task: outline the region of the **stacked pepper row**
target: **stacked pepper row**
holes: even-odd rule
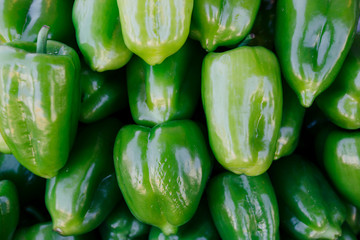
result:
[[[355,239],[360,230],[360,125],[359,103],[360,59],[360,33],[356,31],[360,8],[359,0],[277,0],[230,0],[226,1],[204,0],[74,0],[0,0],[0,134],[0,239],[280,239]]]

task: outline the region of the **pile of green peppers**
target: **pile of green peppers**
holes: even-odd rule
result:
[[[359,238],[360,226],[360,0],[80,0],[0,0],[0,240],[115,240],[148,239],[152,240],[323,239],[353,240]]]

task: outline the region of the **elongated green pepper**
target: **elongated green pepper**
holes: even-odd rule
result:
[[[297,95],[301,104],[305,107],[311,106],[315,98],[328,87],[335,79],[344,61],[353,41],[358,14],[358,1],[350,0],[319,0],[315,1],[311,0],[278,0],[277,9],[275,43],[282,71],[286,80]]]
[[[133,119],[138,124],[151,127],[163,122],[179,119],[187,119],[191,117],[195,110],[199,98],[201,81],[201,73],[202,53],[197,50],[195,43],[189,41],[176,53],[165,60],[160,64],[153,66],[149,65],[138,57],[134,57],[129,64],[127,68],[127,80],[130,108]]]
[[[76,32],[76,36],[79,47],[87,63],[88,63],[92,70],[102,72],[108,70],[113,70],[121,68],[130,60],[132,53],[125,45],[122,34],[119,13],[116,0],[110,0],[106,1],[100,0],[76,0],[73,9],[73,20]]]
[[[19,202],[17,190],[15,186],[11,181],[7,180],[1,180],[0,183],[0,239],[5,240],[11,240],[17,226],[19,219]]]
[[[169,56],[177,52],[184,44],[189,35],[191,15],[193,7],[193,0],[117,0],[120,16],[121,26],[125,43],[128,49],[137,55],[150,65],[160,64]]]
[[[210,145],[217,160],[225,168],[237,174],[244,173],[251,176],[259,175],[265,172],[270,166],[274,158],[281,122],[282,110],[282,92],[280,70],[276,57],[272,52],[262,47],[238,47],[240,48],[221,53],[210,53],[204,59],[202,71],[202,99],[208,127]]]
[[[193,217],[198,206],[208,178],[212,168],[212,159],[200,128],[193,122],[189,120],[179,120],[163,123],[151,128],[135,125],[129,125],[122,128],[119,132],[115,143],[114,154],[115,167],[118,183],[128,207],[137,219],[145,223],[159,227],[166,235],[175,234],[179,226],[183,225]]]
[[[113,145],[115,140],[116,134],[120,127],[120,122],[116,119],[106,119],[90,125],[85,126],[78,134],[73,150],[66,165],[59,173],[56,177],[48,180],[46,188],[45,200],[46,206],[51,216],[53,223],[53,229],[63,235],[75,235],[84,234],[93,230],[101,224],[116,205],[121,195],[117,185],[113,161]]]
[[[292,156],[282,158],[273,164],[269,171],[272,183],[274,187],[279,205],[280,219],[281,226],[296,239],[334,239],[340,236],[342,232],[341,227],[345,220],[346,216],[346,211],[345,207],[340,199],[319,170],[312,163],[308,162],[298,155],[290,155]]]
[[[33,173],[45,178],[52,178],[65,165],[76,134],[80,102],[80,83],[79,79],[80,63],[77,53],[71,48],[61,43],[50,40],[46,42],[47,36],[46,27],[39,32],[38,44],[19,41],[7,43],[0,46],[0,131],[11,151],[18,161]]]
[[[259,176],[251,177],[244,175],[238,175],[227,172],[219,175],[211,179],[208,186],[207,192],[209,207],[216,227],[222,239],[279,239],[279,216],[278,207],[274,190],[267,174],[265,173]]]

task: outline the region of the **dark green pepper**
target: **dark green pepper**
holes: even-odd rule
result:
[[[278,206],[274,190],[267,174],[265,173],[259,176],[251,177],[244,175],[238,175],[227,172],[216,176],[210,180],[207,190],[207,194],[210,211],[217,229],[222,239],[279,239],[279,217]]]
[[[246,37],[250,31],[254,23],[256,15],[259,9],[261,0],[228,0],[224,1],[220,0],[194,0],[194,6],[191,24],[191,32],[190,36],[195,39],[200,41],[202,47],[208,51],[213,51],[220,46],[234,46]]]
[[[270,166],[274,158],[281,123],[282,109],[282,93],[280,69],[275,55],[270,51],[262,47],[248,47],[244,46],[222,53],[209,53],[204,59],[202,71],[202,100],[206,117],[211,147],[216,158],[223,167],[237,174],[244,173],[251,176],[259,175],[265,172]]]
[[[83,234],[91,231],[100,225],[110,213],[117,203],[121,195],[118,189],[113,162],[113,146],[116,135],[120,127],[120,122],[116,119],[106,119],[84,127],[79,132],[68,162],[56,177],[48,180],[46,188],[45,202],[52,219],[54,230],[63,235],[74,235]]]
[[[88,123],[94,122],[105,118],[118,111],[128,106],[128,99],[125,75],[124,71],[109,71],[102,73],[95,72],[91,70],[85,65],[83,65],[80,76],[81,80],[82,95],[81,100],[80,115],[79,119],[81,122]]]
[[[145,223],[159,227],[166,235],[175,234],[179,226],[183,225],[193,217],[198,206],[208,178],[212,168],[212,159],[204,137],[197,124],[189,120],[178,120],[164,123],[151,128],[135,125],[129,125],[124,127],[119,131],[114,148],[114,157],[117,180],[127,205],[136,218]]]
[[[187,42],[178,52],[168,58],[160,64],[153,66],[149,65],[144,61],[138,57],[134,57],[129,64],[127,68],[127,80],[130,108],[134,121],[138,124],[151,127],[163,122],[179,119],[187,119],[191,117],[195,110],[199,98],[201,81],[201,71],[202,55],[197,49],[195,43],[191,42]]]
[[[15,185],[11,181],[7,180],[1,180],[0,183],[0,240],[11,240],[17,226],[19,219],[19,204],[18,193]]]
[[[345,207],[341,201],[320,171],[311,163],[306,161],[301,157],[297,155],[290,155],[292,156],[282,158],[274,163],[269,171],[272,183],[274,187],[279,206],[280,220],[281,226],[294,237],[298,239],[334,239],[340,236],[342,232],[341,227],[345,220],[346,216],[346,211]]]
[[[335,79],[344,61],[353,41],[358,14],[358,0],[278,0],[277,5],[275,44],[284,77],[297,95],[301,104],[305,107],[311,106],[315,98],[328,87]]]
[[[132,53],[125,45],[122,34],[119,13],[116,0],[109,0],[104,2],[103,0],[75,0],[73,11],[73,20],[76,31],[76,36],[79,48],[84,56],[85,60],[89,65],[93,71],[102,72],[108,70],[113,70],[121,68],[130,60]]]
[[[28,42],[17,41],[4,44],[0,46],[0,131],[11,151],[18,161],[33,173],[45,178],[52,178],[65,165],[76,134],[80,103],[80,83],[79,79],[80,63],[77,53],[71,48],[61,43],[50,40],[46,41],[48,28],[43,27],[39,34],[37,44]]]

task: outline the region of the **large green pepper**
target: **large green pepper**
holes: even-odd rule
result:
[[[315,98],[328,87],[334,80],[340,69],[351,46],[353,40],[355,27],[357,22],[358,6],[357,0],[279,0],[277,4],[277,13],[275,43],[279,59],[284,77],[297,94],[301,104],[305,107],[311,106]]]
[[[211,217],[206,201],[204,200],[202,203],[201,201],[198,208],[193,218],[187,223],[179,228],[177,234],[167,236],[163,233],[162,233],[160,229],[156,227],[152,227],[149,236],[148,240],[209,240],[218,240],[219,236],[217,232],[214,224]]]
[[[334,239],[341,235],[341,226],[344,222],[346,217],[346,211],[345,207],[341,201],[320,171],[311,163],[306,161],[301,157],[293,154],[292,156],[283,158],[275,162],[270,169],[270,175],[275,191],[279,205],[280,218],[280,222],[283,228],[293,236],[298,239]]]
[[[116,173],[120,189],[129,208],[136,218],[143,222],[159,227],[167,235],[173,234],[177,232],[178,227],[189,221],[195,213],[198,206],[208,178],[212,168],[212,159],[204,137],[197,124],[189,120],[178,120],[164,123],[151,128],[135,125],[129,125],[124,127],[119,131],[114,148],[114,157]]]
[[[54,230],[63,235],[74,235],[83,234],[91,231],[101,224],[116,205],[121,195],[117,185],[113,161],[113,148],[116,135],[120,127],[120,122],[116,119],[106,119],[84,127],[79,132],[68,162],[56,177],[48,180],[46,188],[45,200],[46,206],[52,218]]]
[[[101,236],[103,240],[134,240],[147,239],[150,230],[150,226],[141,222],[135,218],[129,210],[127,206],[123,200],[118,205],[113,211],[101,225],[99,229]]]
[[[18,192],[15,185],[11,181],[7,180],[1,180],[0,183],[0,240],[11,240],[17,226],[19,219],[19,205]]]
[[[51,222],[44,222],[46,223],[41,223],[34,225],[30,227],[24,228],[17,230],[13,240],[93,240],[97,239],[93,234],[89,233],[89,234],[74,236],[63,236],[53,230],[53,227]]]
[[[202,97],[208,128],[210,144],[216,158],[222,166],[231,171],[238,174],[244,173],[252,176],[262,174],[269,168],[274,157],[280,128],[282,112],[282,92],[280,70],[276,57],[272,52],[262,47],[240,47],[236,49],[221,53],[210,53],[204,59],[202,71]]]
[[[244,175],[238,175],[227,172],[216,176],[210,180],[207,190],[208,201],[210,210],[215,224],[222,239],[279,239],[279,217],[278,206],[274,190],[267,174],[265,173],[259,176],[251,177]]]
[[[261,0],[194,0],[194,6],[191,25],[191,37],[201,42],[202,47],[208,51],[213,51],[220,46],[234,46],[244,39],[250,31],[254,23],[260,4]]]
[[[160,64],[164,59],[178,51],[184,44],[189,34],[191,15],[193,8],[193,0],[117,0],[120,14],[120,18],[123,35],[126,46],[134,53],[140,57],[146,62],[151,65]]]
[[[47,25],[51,27],[49,34],[49,38],[54,40],[63,41],[71,39],[74,33],[71,14],[72,12],[73,0],[0,0],[0,42],[10,42],[16,40],[35,42],[39,31],[43,25]]]
[[[88,63],[92,70],[102,72],[108,70],[114,70],[122,67],[131,59],[132,54],[125,45],[122,34],[119,13],[116,0],[110,0],[106,1],[100,0],[76,0],[73,9],[73,20],[75,28],[78,45],[87,63]]]
[[[202,54],[196,48],[194,42],[187,42],[178,52],[168,58],[160,64],[153,66],[149,65],[144,61],[138,57],[134,57],[129,64],[127,68],[127,80],[130,108],[134,120],[137,124],[152,127],[157,124],[171,120],[180,119],[187,119],[191,117],[195,110],[200,93]]]
[[[124,71],[109,71],[102,73],[95,72],[91,70],[85,65],[83,65],[80,75],[82,92],[80,115],[79,120],[85,123],[89,123],[97,121],[109,116],[114,113],[128,106],[128,99],[125,75]]]
[[[0,45],[0,131],[11,151],[20,163],[35,174],[45,178],[52,178],[65,165],[76,133],[80,102],[80,83],[79,79],[80,63],[78,55],[72,48],[55,41],[46,41],[47,33],[45,26],[40,32],[37,44],[28,42],[16,41]]]

